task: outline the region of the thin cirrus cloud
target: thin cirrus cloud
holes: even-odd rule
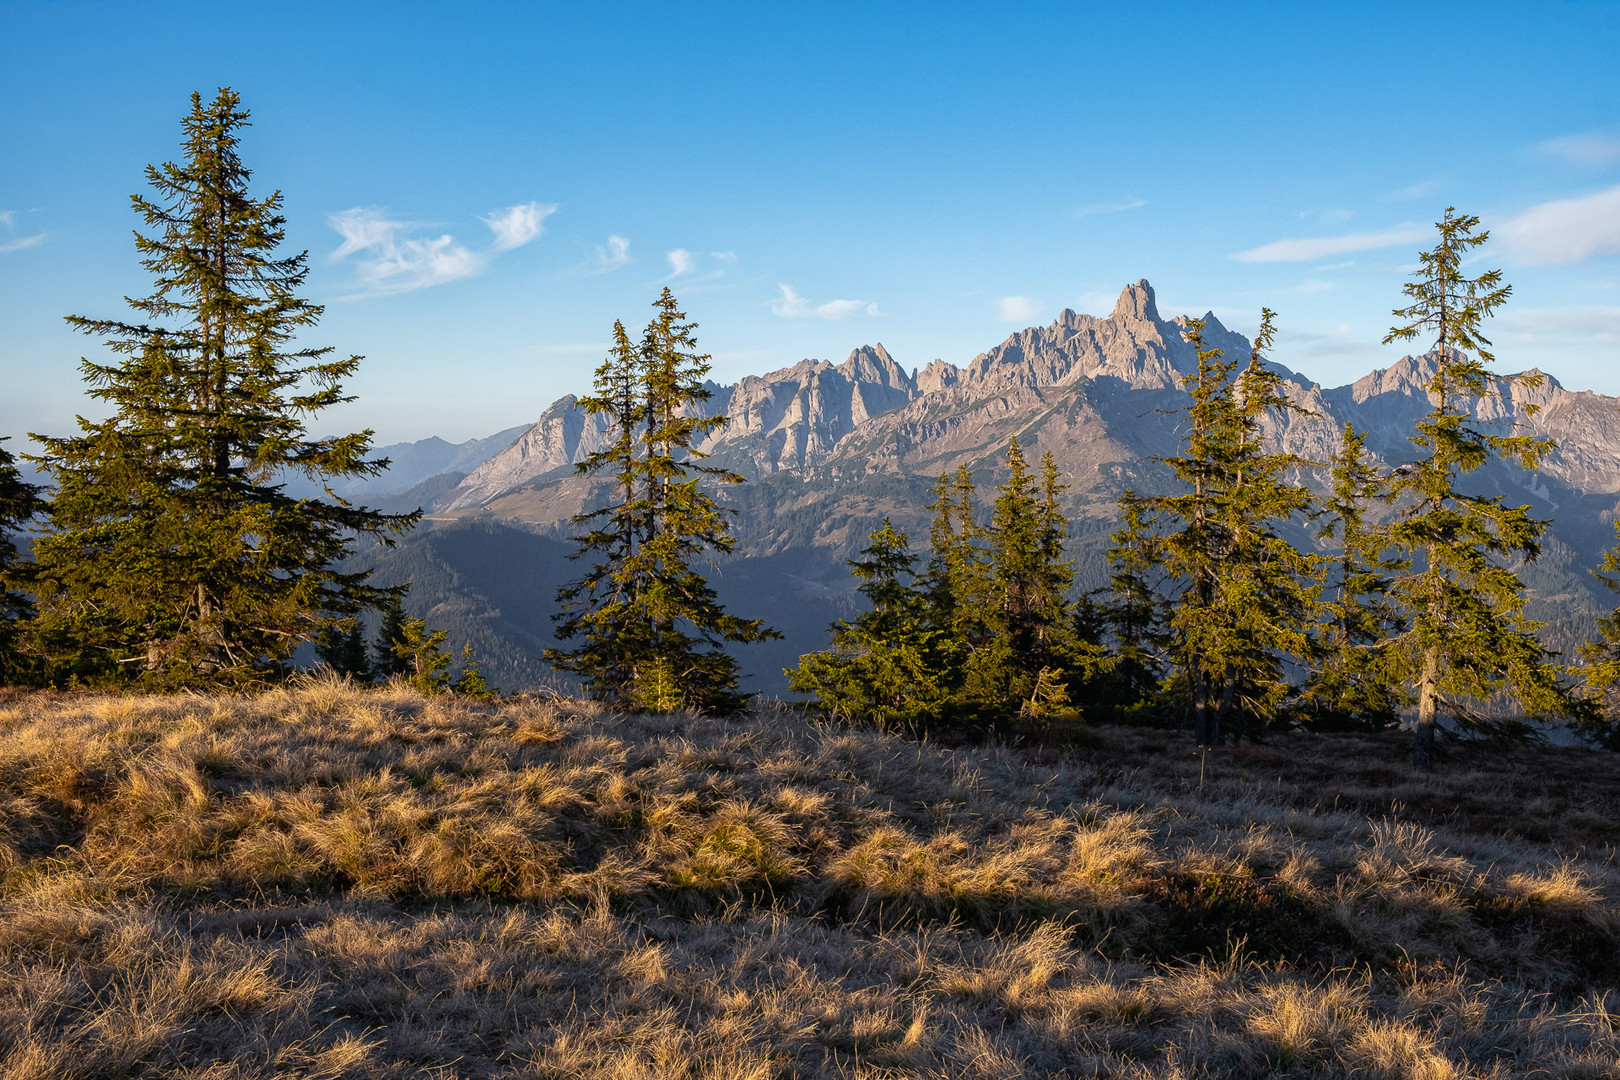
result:
[[[1606,165],[1620,160],[1620,135],[1593,132],[1564,136],[1543,142],[1537,148],[1544,154],[1583,165],[1596,166]]]
[[[48,234],[44,231],[14,239],[0,240],[0,253],[14,252],[38,246],[44,242]],[[9,237],[15,234],[16,211],[0,211],[0,226],[4,226],[5,234]]]
[[[1307,262],[1333,256],[1395,246],[1423,240],[1429,236],[1429,230],[1421,227],[1406,225],[1377,233],[1360,233],[1329,237],[1295,238],[1279,240],[1230,255],[1232,260],[1247,262]]]
[[[1516,342],[1586,346],[1620,346],[1620,306],[1570,306],[1505,310],[1500,319]]]
[[[843,321],[863,313],[874,316],[878,314],[877,304],[861,300],[837,299],[814,306],[790,285],[782,283],[778,286],[779,296],[771,301],[770,308],[775,315],[786,318],[813,318],[829,321]]]
[[[1145,200],[1137,198],[1092,203],[1078,208],[1073,213],[1077,218],[1099,214],[1112,214],[1136,209],[1146,205]]]
[[[544,232],[543,220],[557,209],[555,205],[533,202],[503,209],[481,219],[493,233],[489,250],[475,252],[447,233],[434,237],[413,235],[423,227],[417,223],[391,217],[383,207],[357,207],[329,215],[329,224],[343,239],[329,258],[339,262],[353,258],[358,291],[344,299],[391,295],[436,286],[482,273],[494,255],[531,243]]]
[[[671,267],[670,278],[677,278],[692,273],[697,267],[697,257],[691,252],[685,249],[676,248],[667,252],[666,257]]]
[[[612,272],[630,264],[634,260],[629,254],[630,240],[622,235],[613,234],[608,237],[606,245],[596,245],[594,257],[581,264],[577,269],[581,274],[596,275]]]
[[[1429,179],[1419,181],[1387,194],[1385,198],[1391,201],[1404,201],[1425,197],[1440,189],[1442,185],[1438,180]]]
[[[481,218],[494,234],[494,249],[498,251],[512,250],[532,241],[544,233],[544,219],[558,210],[558,204],[532,202],[500,210],[487,217]]]
[[[1620,254],[1620,185],[1593,194],[1539,204],[1495,226],[1493,231],[1519,263],[1530,265],[1566,265],[1599,256]]]
[[[735,266],[738,260],[735,251],[712,251],[707,253],[693,252],[680,247],[665,253],[672,271],[664,280],[668,281],[694,275],[707,264],[710,268],[694,279],[699,282],[717,279],[725,275],[727,266]]]
[[[1031,298],[1022,296],[1009,296],[999,299],[997,321],[1005,323],[1023,322],[1027,323],[1037,318],[1043,310],[1043,306]]]

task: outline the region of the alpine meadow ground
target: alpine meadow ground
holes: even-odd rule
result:
[[[1403,765],[1400,742],[1372,736],[1302,735],[1201,759],[1183,733],[1100,727],[1080,751],[948,748],[872,729],[824,726],[792,708],[763,706],[737,718],[623,715],[577,701],[531,697],[484,703],[313,679],[257,697],[6,693],[0,709],[0,1078],[309,1077],[777,1078],[782,1077],[1588,1077],[1620,1076],[1619,781],[1609,755],[1546,747],[1499,758],[1474,750],[1428,775]]]

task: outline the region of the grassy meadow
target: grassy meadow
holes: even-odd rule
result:
[[[1396,737],[1314,734],[1200,756],[1183,732],[1099,727],[1076,751],[946,747],[882,732],[823,725],[790,708],[765,706],[737,719],[612,714],[584,702],[530,696],[485,703],[314,680],[256,697],[13,693],[0,699],[0,1078],[638,1078],[1125,1077],[1612,1078],[1620,1074],[1620,778],[1614,756],[1570,748],[1456,752],[1433,775],[1410,771]]]

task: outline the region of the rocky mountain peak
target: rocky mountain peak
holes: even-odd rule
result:
[[[853,383],[867,383],[876,384],[890,389],[907,391],[908,397],[915,395],[916,389],[914,380],[890,355],[881,342],[874,345],[864,345],[852,351],[847,359],[836,367],[837,371]]]
[[[1129,319],[1156,323],[1160,321],[1154,292],[1147,279],[1139,279],[1136,283],[1126,286],[1117,300],[1110,318],[1116,320]]]

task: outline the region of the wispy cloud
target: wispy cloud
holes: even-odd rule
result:
[[[1419,241],[1428,237],[1429,230],[1418,226],[1404,225],[1384,232],[1348,234],[1342,236],[1289,239],[1279,240],[1231,255],[1234,260],[1248,262],[1306,262],[1337,255],[1389,247]]]
[[[1028,297],[1020,296],[1009,296],[999,299],[997,321],[1005,323],[1029,323],[1036,319],[1043,310],[1043,306],[1038,302]]]
[[[688,284],[713,281],[725,277],[728,268],[736,266],[738,259],[735,251],[696,252],[677,247],[665,253],[672,272],[662,280],[669,281],[684,277],[689,279]]]
[[[544,219],[558,210],[557,204],[530,202],[497,211],[486,217],[481,218],[494,234],[493,248],[497,251],[507,251],[526,245],[544,233]]]
[[[481,219],[493,233],[490,249],[477,252],[457,242],[449,232],[436,236],[417,235],[424,227],[421,223],[395,218],[383,207],[357,207],[328,215],[328,223],[343,239],[329,258],[339,262],[353,257],[358,291],[344,298],[354,299],[395,294],[439,285],[482,273],[494,255],[520,247],[543,235],[543,220],[558,208],[553,204],[533,202],[498,210]]]
[[[1439,190],[1442,185],[1438,180],[1429,179],[1416,182],[1398,190],[1388,193],[1384,198],[1390,201],[1403,201],[1421,198],[1429,195]]]
[[[43,231],[18,238],[0,241],[0,253],[8,253],[38,246],[46,240],[48,233]],[[8,237],[15,235],[17,215],[14,210],[0,211],[0,224]]]
[[[771,301],[770,308],[775,315],[787,318],[815,318],[830,321],[842,321],[863,313],[874,316],[878,314],[877,304],[861,300],[837,299],[814,306],[789,285],[782,282],[779,286],[779,296]]]
[[[605,245],[596,245],[594,258],[586,261],[577,268],[579,272],[591,275],[605,274],[619,269],[630,264],[633,260],[628,251],[630,244],[629,238],[616,234],[611,234]]]
[[[1582,306],[1505,309],[1499,319],[1515,344],[1536,345],[1557,344],[1561,345],[1620,346],[1620,306]]]
[[[0,254],[22,250],[40,245],[47,239],[48,233],[41,232],[36,234],[5,242],[0,244]]]
[[[336,262],[358,254],[355,269],[360,291],[347,298],[394,294],[429,287],[475,275],[482,271],[486,258],[457,243],[449,233],[430,238],[417,238],[406,235],[420,227],[415,223],[390,217],[382,207],[358,207],[329,215],[329,225],[344,239],[330,257]]]
[[[666,257],[671,267],[670,278],[677,278],[691,273],[695,270],[697,261],[693,253],[685,249],[676,248],[667,252]]]
[[[1077,217],[1091,216],[1097,214],[1112,214],[1132,210],[1146,205],[1144,200],[1137,198],[1126,199],[1093,203],[1078,208],[1072,213]]]
[[[1537,149],[1544,154],[1584,165],[1606,165],[1620,160],[1620,134],[1591,132],[1560,137],[1539,144]]]
[[[1570,264],[1598,256],[1620,254],[1620,185],[1591,195],[1542,203],[1497,225],[1492,232],[1504,242],[1518,262],[1533,265]]]

